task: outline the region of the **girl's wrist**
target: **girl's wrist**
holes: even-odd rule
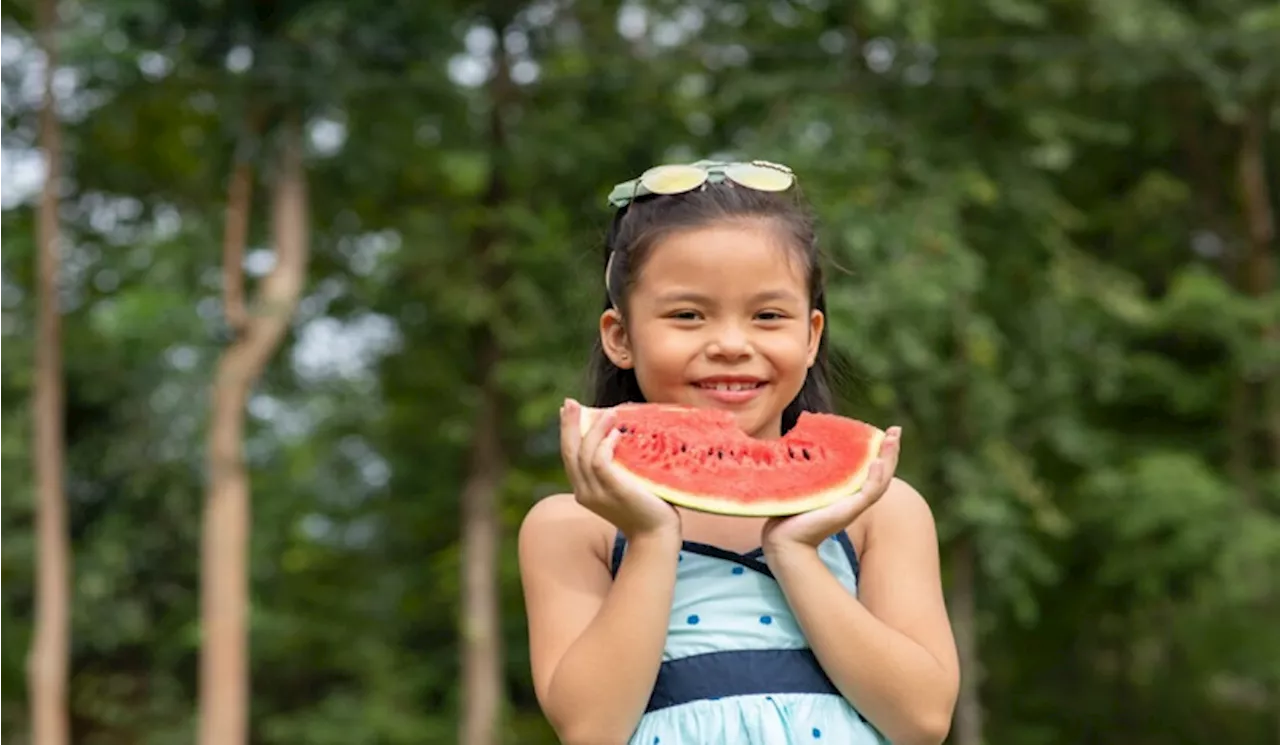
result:
[[[678,551],[682,543],[682,537],[680,527],[676,526],[664,526],[631,531],[623,531],[629,544],[633,546],[652,546],[657,549],[670,548],[673,552]]]
[[[761,547],[770,567],[782,566],[792,562],[797,559],[803,560],[810,556],[817,556],[817,547],[799,541],[783,538],[773,540],[766,540]]]

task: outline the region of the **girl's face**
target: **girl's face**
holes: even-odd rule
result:
[[[601,332],[606,353],[617,367],[634,369],[640,387],[649,402],[681,404],[732,411],[742,431],[760,438],[780,437],[782,411],[798,394],[815,359],[825,318],[810,306],[803,262],[766,220],[743,220],[675,233],[652,247],[629,294],[625,319],[613,308],[601,317]]]

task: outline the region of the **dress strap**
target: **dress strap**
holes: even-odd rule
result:
[[[616,578],[617,573],[621,564],[626,545],[626,538],[622,531],[618,530],[615,536],[613,545],[610,571],[612,576]]]
[[[835,533],[835,538],[841,547],[848,561],[855,580],[860,580],[860,562],[856,550],[845,529]],[[611,555],[610,574],[615,578],[622,562],[626,546],[626,537],[619,529],[615,534]]]
[[[855,581],[860,580],[860,565],[856,550],[849,537],[846,530],[841,530],[834,536],[843,550],[849,562]]]

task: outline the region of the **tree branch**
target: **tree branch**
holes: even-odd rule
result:
[[[252,160],[249,153],[253,142],[259,136],[260,122],[251,112],[246,114],[241,141],[236,149],[232,171],[229,180],[224,223],[222,280],[225,318],[233,337],[237,337],[244,332],[247,322],[244,297],[243,260],[249,229],[253,183]]]
[[[247,741],[249,687],[247,638],[249,511],[249,485],[242,452],[246,403],[252,388],[285,335],[305,281],[309,256],[308,207],[299,131],[295,124],[286,127],[280,168],[275,182],[272,217],[276,264],[258,286],[252,315],[247,318],[244,333],[237,337],[220,358],[212,394],[212,416],[207,457],[208,479],[202,542],[202,618],[204,641],[201,652],[199,745],[242,745]]]

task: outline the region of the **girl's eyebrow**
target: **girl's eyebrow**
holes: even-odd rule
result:
[[[774,301],[799,301],[798,297],[793,291],[782,289],[776,289],[759,292],[751,298],[753,303],[760,303]]]
[[[662,303],[674,303],[685,302],[708,305],[715,303],[714,299],[704,294],[692,291],[682,290],[676,290],[659,295],[657,300]],[[760,292],[754,295],[749,299],[752,304],[774,301],[797,301],[798,297],[794,292],[783,289],[774,289]]]
[[[658,301],[664,303],[673,303],[686,302],[698,304],[711,304],[713,299],[700,293],[689,291],[669,291],[658,296]]]

